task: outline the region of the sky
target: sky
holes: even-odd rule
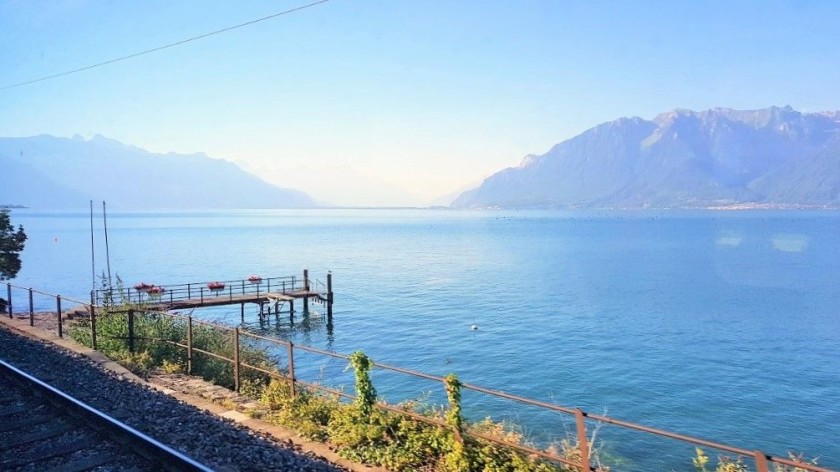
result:
[[[701,110],[717,107],[750,109],[789,105],[801,111],[840,110],[840,1],[657,1],[629,2],[522,0],[331,0],[317,6],[121,62],[28,85],[0,90],[0,136],[56,135],[65,137],[102,135],[155,152],[202,153],[232,161],[275,185],[302,190],[320,201],[347,206],[393,206],[426,205],[476,185],[495,172],[518,164],[526,154],[544,154],[550,147],[603,122],[634,115],[647,119],[674,108]],[[193,37],[307,4],[313,0],[269,0],[241,2],[145,0],[0,0],[0,88],[79,68]]]

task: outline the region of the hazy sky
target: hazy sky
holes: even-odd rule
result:
[[[788,104],[803,111],[840,110],[840,1],[530,1],[332,0],[322,5],[127,61],[39,83],[0,91],[0,136],[100,134],[156,152],[205,153],[230,160],[280,186],[298,188],[321,200],[348,205],[421,204],[474,183],[502,168],[517,165],[526,153],[538,154],[594,125],[623,116],[650,118],[672,108],[706,109],[719,106],[746,109]],[[134,53],[306,4],[306,0],[226,2],[188,1],[0,0],[0,87]]]

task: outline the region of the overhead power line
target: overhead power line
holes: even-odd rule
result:
[[[293,13],[328,2],[330,0],[319,0],[314,2],[246,22],[189,38],[157,47],[134,53],[91,65],[46,76],[18,83],[0,87],[0,91],[23,86],[56,78],[104,66],[160,51],[233,30],[285,15]]]

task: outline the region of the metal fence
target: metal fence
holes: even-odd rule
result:
[[[193,301],[197,300],[203,302],[206,298],[244,296],[258,296],[269,293],[280,293],[285,294],[308,291],[315,284],[307,278],[301,278],[294,276],[282,277],[252,277],[247,279],[179,284],[157,285],[153,283],[142,283],[129,287],[116,287],[94,290],[93,303],[99,306],[126,303],[166,303],[173,304],[177,302]],[[320,286],[324,285],[319,281],[315,281]]]
[[[294,396],[299,385],[350,400],[355,399],[354,395],[315,383],[303,381],[295,377],[295,351],[301,351],[332,358],[348,360],[346,355],[256,334],[231,327],[196,320],[191,317],[163,312],[147,312],[131,309],[119,313],[125,316],[128,327],[127,345],[130,351],[134,351],[137,338],[134,333],[134,323],[138,314],[166,317],[184,322],[186,326],[186,342],[156,339],[144,341],[165,342],[186,350],[187,370],[191,374],[194,355],[199,354],[232,364],[235,390],[239,391],[243,369],[249,369],[288,382]],[[829,469],[812,464],[771,455],[758,450],[751,450],[715,442],[584,411],[579,408],[572,408],[527,398],[473,384],[463,383],[461,388],[493,397],[539,408],[574,418],[580,461],[573,461],[546,450],[508,441],[473,430],[464,431],[464,435],[495,443],[554,462],[573,467],[581,471],[594,471],[599,470],[590,463],[590,442],[587,423],[607,424],[656,436],[668,438],[733,454],[753,461],[757,472],[770,472],[770,464],[789,467],[802,471],[833,472]],[[286,372],[279,366],[274,370],[251,365],[242,359],[241,341],[248,338],[273,344],[286,353],[287,361]],[[193,341],[193,328],[196,323],[229,335],[233,344],[232,355],[196,348]],[[62,337],[62,301],[81,302],[6,283],[9,318],[13,316],[14,301],[12,288],[28,293],[28,311],[31,325],[34,311],[32,294],[40,294],[55,299],[57,329],[58,335]],[[446,379],[442,377],[386,364],[374,362],[374,368],[394,372],[407,376],[438,382],[445,391]],[[439,419],[393,405],[381,402],[376,405],[382,409],[409,416],[417,420],[446,428],[450,427]],[[86,304],[89,314],[87,321],[93,345],[96,350],[96,307]],[[18,308],[18,313],[27,312]]]

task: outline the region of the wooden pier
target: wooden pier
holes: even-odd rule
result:
[[[166,311],[235,305],[240,305],[241,318],[244,322],[246,304],[258,304],[260,321],[268,314],[275,313],[286,312],[292,317],[295,312],[295,302],[301,300],[304,314],[308,313],[310,301],[325,304],[328,321],[332,318],[333,295],[332,288],[332,274],[328,272],[325,285],[319,281],[310,280],[308,270],[304,270],[302,279],[294,276],[264,278],[260,276],[253,275],[245,279],[229,281],[218,281],[182,284],[171,284],[139,283],[131,288],[96,290],[92,302],[97,306],[128,303],[142,305],[144,309],[152,311]],[[282,309],[288,303],[288,309]]]

